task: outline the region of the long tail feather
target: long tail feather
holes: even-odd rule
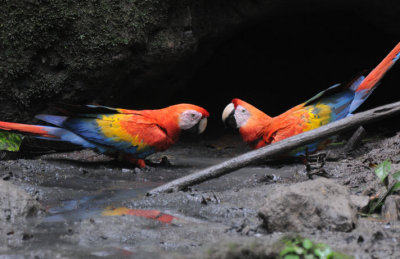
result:
[[[390,53],[361,81],[357,80],[351,87],[352,90],[356,92],[353,100],[349,109],[349,113],[351,113],[359,107],[369,96],[378,85],[380,80],[385,74],[395,63],[400,57],[400,43],[398,43]],[[360,77],[361,80],[364,77]]]
[[[102,149],[98,146],[88,141],[68,130],[61,128],[49,126],[37,125],[19,124],[21,123],[4,122],[0,121],[0,130],[12,131],[32,135],[37,138],[49,140],[65,141],[88,148],[95,148]]]
[[[395,63],[400,57],[400,41],[389,54],[373,69],[363,81],[357,89],[356,91],[360,91],[373,88],[377,83],[385,74]]]
[[[0,122],[0,129],[2,130],[13,131],[30,134],[37,136],[48,138],[59,138],[58,136],[50,134],[48,128],[52,128],[54,127],[50,127],[38,125],[32,125],[16,123],[8,122]]]

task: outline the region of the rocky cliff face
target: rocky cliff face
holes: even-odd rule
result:
[[[141,76],[146,74],[158,64],[168,59],[169,64],[179,59],[183,49],[189,49],[190,41],[183,38],[183,34],[175,27],[184,26],[186,16],[185,7],[168,1],[67,1],[52,0],[48,1],[3,1],[1,23],[1,67],[2,103],[23,110],[34,110],[43,109],[46,102],[58,100],[78,102],[88,102],[108,97],[119,89],[129,74]],[[168,17],[170,7],[183,16],[184,17]]]
[[[282,60],[289,57],[280,58],[281,52],[291,52],[286,48],[293,45],[296,52],[323,36],[322,44],[329,44],[345,57],[350,51],[345,47],[365,43],[360,52],[371,47],[371,40],[379,39],[376,55],[371,49],[371,59],[364,68],[372,67],[400,37],[400,7],[390,3],[377,1],[366,2],[359,0],[326,2],[316,1],[233,1],[121,0],[90,1],[36,0],[10,1],[2,0],[0,18],[0,120],[28,121],[35,114],[47,108],[49,103],[59,101],[74,103],[96,103],[131,108],[153,108],[171,104],[182,99],[206,106],[219,112],[213,101],[207,99],[212,91],[214,97],[221,97],[221,107],[235,94],[243,93],[243,89],[234,85],[237,80],[231,82],[224,72],[227,66],[247,65],[238,72],[245,78],[256,78],[253,71],[261,67],[265,73],[276,74],[274,70],[276,63],[262,63],[266,61]],[[294,52],[290,67],[303,73],[307,70]],[[323,54],[318,48],[316,51],[306,50],[311,61]],[[337,75],[336,80],[343,80],[358,70]],[[348,38],[337,43],[341,28],[348,32],[342,35]],[[252,81],[253,96],[263,102]],[[329,40],[332,28],[336,31]],[[343,70],[348,69],[347,64],[342,64]],[[237,74],[234,69],[228,73]],[[319,90],[330,85],[322,85]],[[291,86],[292,82],[283,82]],[[286,35],[294,35],[292,39]],[[309,93],[303,99],[309,98]],[[354,34],[348,33],[352,29]]]

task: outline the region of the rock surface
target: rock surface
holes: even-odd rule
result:
[[[263,220],[263,225],[267,231],[272,232],[278,231],[282,232],[293,231],[295,232],[320,230],[337,231],[345,232],[350,231],[354,228],[357,221],[355,215],[356,211],[350,200],[349,192],[347,188],[340,185],[331,180],[320,178],[319,179],[300,183],[278,189],[271,195],[266,198],[264,206],[259,210],[259,215]]]
[[[389,195],[385,200],[383,205],[382,208],[382,214],[385,219],[386,220],[391,223],[394,223],[400,219],[400,196],[396,195]]]
[[[281,54],[288,46],[291,54],[306,52],[306,56],[299,56],[290,60],[292,69],[288,70],[287,62],[275,64],[280,71],[290,71],[307,67],[307,71],[315,70],[315,62],[321,67],[321,52],[328,60],[333,57],[324,55],[335,49],[334,55],[349,59],[348,55],[354,52],[353,45],[360,49],[360,56],[352,57],[352,62],[365,57],[363,49],[371,46],[359,46],[363,39],[354,40],[359,36],[365,35],[361,29],[367,28],[368,34],[387,42],[399,35],[399,7],[378,1],[342,0],[330,4],[315,0],[284,2],[276,0],[256,1],[175,1],[171,0],[127,1],[108,0],[104,1],[54,0],[44,1],[29,0],[25,1],[1,1],[0,28],[0,115],[2,120],[26,121],[46,109],[47,104],[56,101],[79,103],[96,103],[130,108],[164,106],[184,95],[187,100],[196,93],[203,105],[216,106],[214,102],[201,98],[216,88],[234,90],[226,80],[231,80],[222,74],[223,81],[214,84],[213,79],[209,78],[199,86],[188,83],[198,70],[213,60],[216,51],[233,57],[216,62],[212,68],[218,76],[228,67],[244,64],[238,73],[249,80],[256,75],[260,66],[264,78],[267,64],[256,63],[257,57],[261,59],[282,60]],[[347,74],[339,76],[337,70],[335,80],[342,80],[376,63],[359,61],[363,67],[345,68]],[[315,46],[307,47],[312,42],[302,42],[301,37],[306,37],[318,34]],[[330,40],[336,31],[340,31],[341,38],[346,38],[345,43]],[[348,62],[339,59],[332,61],[332,67],[338,68],[336,61],[344,67]],[[259,24],[273,25],[252,32],[252,28]],[[291,35],[302,45],[295,49]],[[203,94],[190,87],[201,87]],[[326,44],[331,44],[324,50],[319,47]],[[228,74],[232,77],[236,74],[234,69]],[[319,35],[322,31],[329,31],[327,35]],[[300,61],[307,56],[307,64]],[[318,27],[321,22],[328,28]],[[343,24],[338,22],[344,14]],[[310,82],[317,86],[320,81]],[[198,78],[204,78],[201,71]],[[324,71],[329,71],[329,67],[324,67]],[[388,49],[391,43],[383,46]],[[229,99],[233,96],[220,96]],[[289,87],[293,84],[283,82]],[[243,81],[250,85],[252,81]],[[381,58],[381,52],[376,58]]]
[[[29,233],[24,233],[25,229],[29,229],[28,220],[38,216],[43,210],[42,206],[27,193],[12,183],[6,181],[0,180],[0,244],[7,244],[18,245],[21,241],[30,237]]]

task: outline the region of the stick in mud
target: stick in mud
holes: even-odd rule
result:
[[[349,152],[354,149],[360,144],[362,137],[364,137],[366,133],[365,129],[361,126],[360,126],[348,141],[344,148],[345,152]]]
[[[176,191],[184,190],[189,187],[226,174],[246,166],[252,163],[290,151],[296,148],[328,137],[371,122],[388,117],[400,112],[400,101],[362,112],[331,123],[316,129],[299,134],[294,136],[269,145],[262,148],[245,153],[223,162],[175,180],[160,186],[148,192],[147,195],[156,195],[160,193],[168,193]]]

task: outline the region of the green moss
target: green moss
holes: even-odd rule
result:
[[[0,90],[2,95],[25,107],[29,106],[36,101],[51,98],[62,92],[67,92],[72,86],[72,81],[77,79],[82,80],[98,79],[108,74],[112,76],[112,68],[123,59],[135,52],[138,47],[145,46],[150,36],[165,26],[168,13],[169,2],[158,0],[106,0],[102,1],[90,0],[83,1],[79,0],[66,1],[62,0],[34,1],[11,1],[1,0],[0,5],[2,11],[0,15],[0,84],[4,87]]]

